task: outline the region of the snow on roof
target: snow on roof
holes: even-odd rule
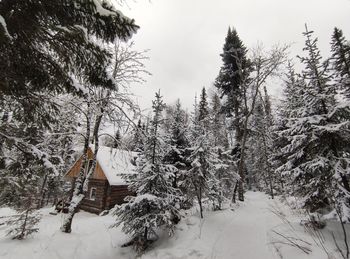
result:
[[[136,167],[134,162],[137,157],[137,153],[115,148],[100,146],[97,155],[97,160],[103,171],[110,185],[121,185],[126,184],[125,180],[122,177],[122,175],[127,174],[136,174]]]

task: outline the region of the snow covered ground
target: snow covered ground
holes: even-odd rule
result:
[[[321,239],[306,232],[304,227],[300,225],[300,215],[276,199],[271,201],[265,194],[257,192],[246,192],[246,201],[237,208],[214,212],[206,211],[204,220],[200,220],[196,214],[189,215],[181,221],[174,236],[169,238],[165,234],[154,244],[154,248],[142,256],[143,259],[189,258],[265,259],[280,258],[292,259],[299,258],[318,259],[327,258],[342,258],[335,251],[334,241],[329,233],[331,229],[334,233],[340,246],[343,246],[339,224],[330,222],[321,234]],[[119,229],[109,227],[115,220],[109,215],[101,217],[85,212],[78,213],[74,220],[71,234],[60,233],[59,227],[62,221],[62,215],[49,215],[50,209],[42,209],[43,218],[40,224],[40,232],[22,241],[13,240],[5,235],[5,227],[0,225],[0,258],[13,259],[38,259],[81,258],[85,259],[94,258],[108,259],[123,258],[136,258],[135,253],[129,248],[120,248],[120,245],[129,239]],[[4,208],[0,210],[0,216],[11,214],[11,210]],[[300,245],[302,249],[292,246],[293,242]],[[328,257],[325,250],[329,253]]]

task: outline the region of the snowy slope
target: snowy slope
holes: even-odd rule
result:
[[[154,244],[154,248],[141,257],[145,259],[188,258],[260,259],[287,258],[293,259],[297,258],[318,259],[328,258],[323,249],[316,245],[311,236],[306,233],[303,227],[299,224],[300,218],[287,206],[276,200],[271,200],[264,194],[257,192],[247,192],[246,201],[237,208],[214,212],[206,211],[204,220],[199,219],[196,212],[183,219],[173,237],[160,236],[160,240]],[[72,233],[66,234],[60,232],[59,227],[62,221],[62,215],[49,215],[50,209],[42,209],[43,219],[40,225],[40,232],[24,241],[16,241],[4,235],[4,226],[0,226],[0,259],[37,259],[82,258],[86,259],[99,258],[103,259],[136,258],[135,253],[129,248],[120,248],[119,246],[129,239],[121,232],[120,228],[108,229],[115,220],[109,215],[101,217],[84,212],[79,212],[74,219]],[[287,244],[281,244],[286,241],[277,235],[273,231],[295,238],[299,238],[309,243],[307,247],[313,251],[308,255],[299,249]],[[325,232],[325,245],[334,258],[341,258],[334,251],[334,246],[330,237]],[[275,214],[277,210],[282,214],[287,215],[290,222],[284,222]],[[7,209],[0,209],[0,217],[12,211]],[[339,232],[339,224],[331,223],[329,225]]]

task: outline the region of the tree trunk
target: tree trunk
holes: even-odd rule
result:
[[[44,177],[44,179],[41,187],[40,194],[41,192],[40,199],[37,205],[37,209],[39,209],[43,207],[46,193],[45,188],[47,182],[48,174],[46,173]]]
[[[234,188],[232,200],[233,203],[236,203],[236,196],[238,185],[238,181],[237,181]]]
[[[200,213],[200,217],[203,218],[203,214],[202,201],[202,189],[200,186],[197,193],[198,204],[199,202]]]
[[[87,164],[88,156],[87,152],[89,147],[90,138],[91,116],[90,105],[89,101],[87,105],[88,109],[86,117],[87,121],[86,129],[86,133],[83,152],[82,159],[82,163],[79,174],[75,182],[73,194],[68,208],[68,212],[65,218],[61,227],[61,231],[65,233],[71,233],[71,227],[74,215],[77,212],[82,201],[84,199],[83,186],[85,179],[85,171]]]

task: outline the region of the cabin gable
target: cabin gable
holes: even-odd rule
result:
[[[82,156],[80,156],[80,157],[73,165],[70,170],[66,173],[65,178],[68,179],[76,178],[79,175],[82,163]],[[99,162],[97,160],[96,168],[91,178],[92,179],[107,180],[107,179],[103,171]],[[89,160],[93,159],[93,153],[90,147],[88,150],[88,156]]]
[[[113,183],[114,177],[111,185],[102,167],[99,160],[97,158],[96,168],[88,182],[88,188],[85,194],[85,196],[80,206],[81,209],[90,212],[95,213],[99,213],[105,210],[108,210],[112,208],[117,204],[122,204],[126,196],[134,195],[134,193],[130,192],[126,183],[119,183],[120,180],[117,180],[118,184]],[[74,188],[75,181],[80,172],[81,167],[83,159],[81,155],[78,160],[77,160],[66,174],[65,179],[72,181],[72,188]],[[91,148],[88,148],[88,157],[92,162],[93,154]],[[118,167],[115,168],[116,173],[125,173],[125,168],[123,172],[118,172]],[[105,165],[105,169],[106,168],[110,170],[111,168]],[[105,163],[104,159],[100,160]],[[107,147],[101,147],[105,149]]]

